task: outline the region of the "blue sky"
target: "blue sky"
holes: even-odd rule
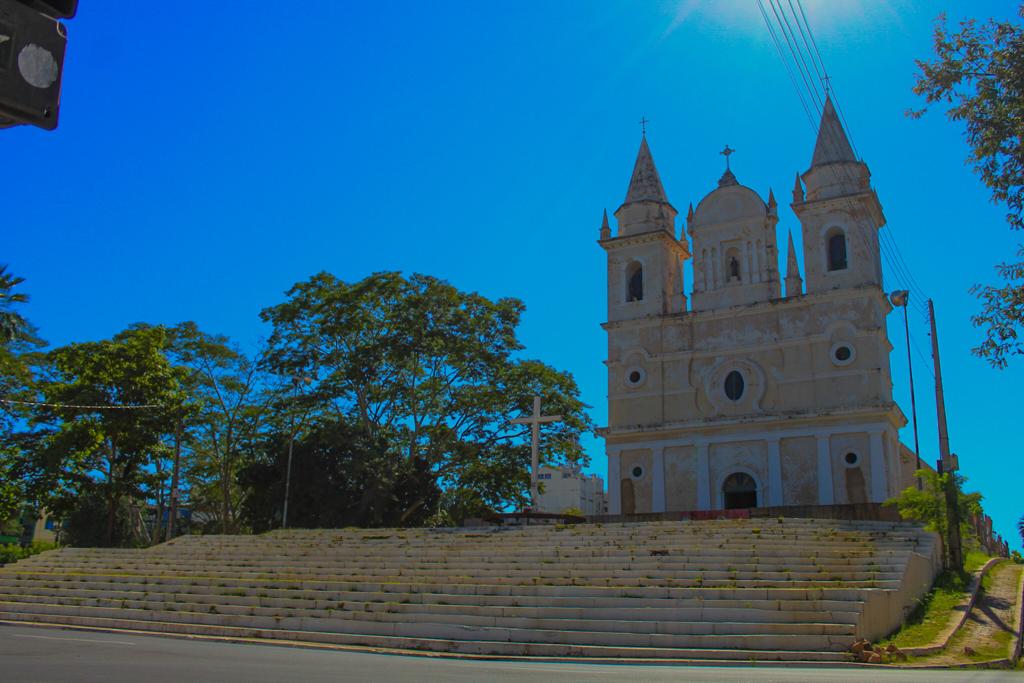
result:
[[[323,269],[353,280],[380,269],[430,273],[492,297],[519,296],[528,306],[520,333],[529,355],[574,373],[599,425],[605,422],[605,255],[596,244],[602,209],[615,210],[624,197],[645,116],[649,140],[670,200],[681,210],[713,189],[724,165],[718,151],[727,143],[737,150],[731,165],[741,183],[780,198],[779,240],[799,226],[787,203],[795,172],[807,170],[815,136],[753,0],[616,2],[365,3],[309,0],[284,9],[279,2],[211,3],[194,0],[134,5],[87,0],[70,23],[60,126],[53,134],[25,127],[3,131],[5,222],[0,260],[28,281],[29,315],[52,345],[108,337],[133,322],[171,323],[191,319],[252,349],[267,331],[256,318],[261,308],[279,302],[286,287]],[[1024,430],[1018,409],[1024,362],[1001,372],[969,354],[981,337],[968,320],[979,306],[968,290],[974,283],[994,281],[993,263],[1010,257],[1018,241],[969,168],[961,130],[936,111],[917,121],[903,115],[921,102],[912,93],[916,59],[931,55],[931,29],[936,15],[1010,18],[1012,2],[915,2],[896,0],[804,0],[804,5],[859,155],[868,163],[894,239],[920,288],[936,301],[952,447],[1003,536],[1020,546],[1013,524],[1024,510],[1017,467]],[[932,376],[915,352],[922,455],[933,461],[937,450]],[[889,319],[896,397],[910,416],[901,318]],[[912,311],[911,330],[921,350],[929,346],[924,319]],[[602,443],[589,442],[593,471],[605,475]],[[907,285],[889,268],[887,289]]]

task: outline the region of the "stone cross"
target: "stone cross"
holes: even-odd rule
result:
[[[541,396],[533,396],[533,410],[532,415],[511,420],[511,424],[531,424],[532,459],[531,480],[531,508],[537,508],[539,495],[538,486],[539,452],[539,432],[540,424],[563,421],[562,415],[541,416]]]
[[[645,135],[646,131],[646,124],[650,122],[649,120],[648,120],[644,117],[643,116],[639,123],[642,127],[642,134]]]

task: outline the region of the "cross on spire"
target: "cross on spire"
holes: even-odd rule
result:
[[[730,162],[729,158],[736,150],[729,148],[728,143],[720,153],[721,155],[725,156],[727,167],[726,171],[730,171]]]
[[[831,78],[827,73],[821,78],[823,85],[826,96],[830,94],[831,86],[830,84]]]
[[[640,124],[642,128],[642,135],[646,135],[646,124],[650,122],[649,120],[648,120],[644,117],[642,117],[639,123],[641,123]]]

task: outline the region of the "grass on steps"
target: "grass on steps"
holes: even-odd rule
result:
[[[949,624],[952,610],[966,598],[971,574],[981,568],[991,557],[979,551],[969,551],[965,559],[965,571],[961,573],[946,571],[937,577],[932,590],[921,598],[917,606],[908,616],[902,627],[888,638],[881,642],[882,647],[892,643],[901,648],[925,646],[933,642]]]

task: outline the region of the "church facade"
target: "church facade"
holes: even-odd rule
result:
[[[810,167],[796,178],[791,205],[800,223],[805,273],[801,276],[791,233],[788,237],[785,276],[780,274],[776,228],[779,208],[771,191],[766,201],[727,170],[713,190],[685,218],[685,235],[676,237],[676,210],[667,197],[645,137],[641,143],[624,204],[616,210],[617,231],[613,233],[606,214],[598,242],[607,253],[608,425],[603,429],[608,459],[608,513],[619,514],[801,505],[882,502],[913,481],[914,457],[897,439],[906,419],[893,399],[885,318],[892,308],[883,290],[878,231],[886,222],[866,165],[857,159],[830,101],[826,102]],[[688,299],[683,290],[683,262],[692,258],[692,288]]]

